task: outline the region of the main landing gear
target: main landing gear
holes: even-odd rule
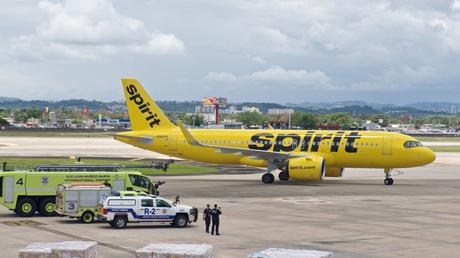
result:
[[[391,177],[391,173],[392,169],[385,169],[384,171],[385,175],[384,184],[387,185],[392,185],[393,183],[393,179]]]
[[[266,184],[270,184],[274,182],[275,178],[273,174],[270,172],[266,172],[268,173],[263,174],[262,178],[262,182]]]
[[[288,168],[284,168],[279,174],[278,176],[281,181],[288,181],[289,179],[289,175],[287,169]]]
[[[281,171],[278,175],[278,179],[279,177],[280,181],[285,181],[289,180],[289,175],[287,169],[287,165],[283,163],[274,163],[276,164],[272,164],[267,168],[267,172],[262,176],[262,182],[266,184],[270,184],[274,182],[275,178],[275,177],[273,174],[273,172],[277,170],[281,170]]]

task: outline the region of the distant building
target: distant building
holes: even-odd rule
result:
[[[363,130],[375,131],[379,131],[381,130],[381,126],[378,124],[368,120],[366,122],[362,123],[362,126]]]
[[[214,114],[215,112],[215,107],[213,106],[195,106],[195,113],[206,114]]]
[[[241,113],[241,110],[238,110],[237,107],[232,105],[233,106],[230,106],[226,109],[224,109],[220,110],[220,113],[229,114],[234,114]]]
[[[271,115],[277,115],[290,114],[294,113],[294,109],[286,109],[270,108],[272,109],[268,109],[268,114]]]
[[[243,106],[242,108],[242,112],[252,112],[261,113],[259,108],[255,107],[253,107]]]
[[[238,122],[234,119],[223,119],[225,120],[221,123],[223,124],[225,129],[239,129],[243,127],[243,123],[242,122]]]
[[[29,128],[38,128],[40,124],[40,120],[36,118],[32,118],[34,117],[27,119],[26,126]]]
[[[56,112],[52,111],[50,112],[49,113],[49,122],[51,126],[55,126],[57,125],[57,121]]]
[[[448,113],[453,114],[457,114],[457,107],[454,105],[453,104],[450,108],[450,112]]]
[[[128,119],[117,119],[101,118],[103,119],[99,119],[92,121],[102,128],[130,128],[130,120]]]

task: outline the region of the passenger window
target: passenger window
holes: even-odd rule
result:
[[[153,207],[153,199],[142,199],[141,202],[141,206],[144,207]]]
[[[3,186],[3,177],[0,177],[0,197],[4,196],[3,195],[3,188],[2,190]]]
[[[156,207],[162,207],[169,208],[172,206],[167,202],[165,201],[160,199],[156,199]]]

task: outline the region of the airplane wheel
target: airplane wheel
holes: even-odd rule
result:
[[[281,181],[285,181],[289,180],[289,177],[288,172],[284,171],[283,171],[281,172],[280,172],[278,176]]]
[[[275,178],[274,179],[274,175],[270,173],[265,173],[262,177],[262,179],[263,183],[268,184],[273,183]]]
[[[389,179],[385,179],[384,182],[385,185],[392,185],[393,183],[393,179],[391,178],[387,178]]]

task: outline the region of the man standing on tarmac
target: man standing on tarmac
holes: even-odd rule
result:
[[[214,235],[214,229],[216,233],[216,235],[220,235],[219,232],[219,224],[220,220],[219,217],[222,213],[219,206],[219,209],[216,203],[211,211],[212,223],[211,235]]]
[[[207,204],[207,208],[205,210],[204,208],[203,217],[204,222],[205,221],[206,226],[205,230],[206,228],[206,233],[209,233],[209,226],[210,226],[212,209],[210,208],[210,204]]]

